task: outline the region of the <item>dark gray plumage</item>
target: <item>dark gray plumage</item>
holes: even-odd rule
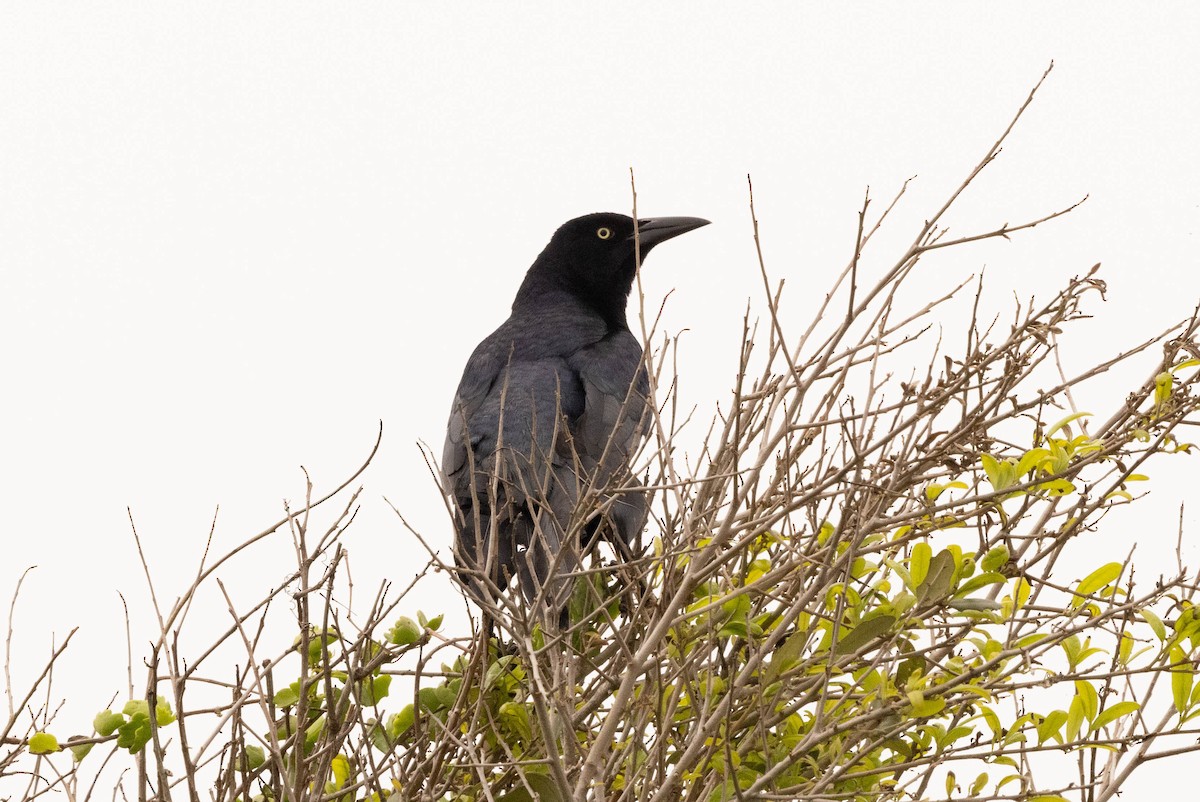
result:
[[[477,346],[466,366],[453,403],[442,460],[443,478],[456,512],[456,558],[472,594],[482,603],[491,601],[491,585],[502,591],[516,575],[525,597],[561,611],[570,592],[570,573],[580,565],[580,532],[588,545],[599,537],[607,538],[622,557],[637,554],[647,515],[647,500],[641,491],[607,492],[629,484],[628,459],[645,434],[648,389],[640,342],[628,329],[625,308],[636,272],[633,218],[602,212],[578,218],[561,226],[529,269],[513,303],[511,317]],[[660,242],[709,223],[699,218],[656,218],[636,221],[642,257]],[[601,513],[573,528],[571,519],[578,499],[590,490],[599,494]]]

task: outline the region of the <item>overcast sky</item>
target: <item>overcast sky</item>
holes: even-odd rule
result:
[[[857,209],[867,186],[882,203],[910,176],[918,176],[871,266],[881,267],[986,152],[1052,59],[1057,66],[1010,143],[947,221],[961,235],[1042,215],[1090,195],[1074,215],[1009,241],[988,243],[931,258],[920,277],[932,290],[986,268],[993,307],[1058,286],[1101,261],[1110,297],[1063,347],[1067,363],[1083,367],[1187,314],[1200,298],[1197,231],[1200,220],[1200,7],[1193,3],[1119,4],[966,3],[874,4],[656,4],[357,4],[353,5],[6,3],[0,9],[0,487],[6,560],[0,565],[0,598],[6,603],[23,569],[36,564],[18,608],[18,676],[74,625],[82,628],[58,688],[73,699],[64,720],[86,722],[124,682],[122,591],[132,604],[135,646],[154,634],[125,509],[131,507],[161,591],[172,598],[186,586],[218,504],[217,543],[227,547],[279,517],[282,498],[302,498],[304,464],[321,489],[333,486],[361,463],[384,421],[383,451],[365,478],[364,510],[348,541],[360,586],[409,579],[424,556],[381,501],[385,495],[448,556],[448,521],[415,443],[440,446],[452,394],[469,351],[502,320],[525,270],[557,225],[584,212],[630,210],[629,168],[635,169],[642,214],[704,216],[714,224],[656,249],[643,276],[653,305],[671,292],[662,327],[682,331],[681,394],[705,419],[729,389],[746,300],[762,310],[745,183],[752,174],[768,270],[787,281],[793,332],[852,251]],[[1178,504],[1197,476],[1196,462],[1176,459],[1158,466],[1143,513],[1116,519],[1096,547],[1122,560],[1131,540],[1173,543]],[[287,542],[223,576],[249,597],[288,574]],[[422,607],[462,614],[443,576],[418,589]],[[1119,377],[1095,396],[1096,414],[1109,411],[1130,389]],[[96,692],[75,693],[88,674]],[[214,629],[227,621],[213,600]]]

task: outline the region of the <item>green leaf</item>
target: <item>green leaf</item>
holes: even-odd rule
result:
[[[1064,472],[1070,465],[1071,453],[1061,445],[1061,441],[1056,441],[1050,444],[1051,457],[1045,467],[1048,472],[1052,474],[1058,474]]]
[[[484,689],[490,689],[502,682],[513,676],[514,668],[517,664],[517,660],[515,656],[509,655],[503,655],[491,664],[486,671],[483,684]]]
[[[306,747],[311,747],[316,744],[323,734],[326,728],[327,720],[325,715],[321,715],[311,724],[306,728],[304,741]]]
[[[905,686],[914,675],[920,675],[924,674],[927,668],[925,658],[919,655],[913,655],[902,661],[895,674],[894,682],[897,687]]]
[[[241,772],[253,771],[265,764],[266,760],[264,751],[261,747],[254,745],[246,745],[240,758],[235,760],[234,769]]]
[[[1021,774],[1013,774],[1005,777],[998,782],[995,789],[998,794],[1003,787],[1011,782],[1019,781],[1023,778]],[[998,763],[1000,761],[993,761]],[[1015,765],[1013,768],[1017,768]]]
[[[1032,589],[1031,585],[1027,579],[1023,576],[1017,578],[1015,585],[1015,609],[1020,609],[1024,607],[1030,597]]]
[[[1169,372],[1162,372],[1155,377],[1155,385],[1154,402],[1156,407],[1162,406],[1171,396],[1173,385],[1173,375]]]
[[[954,573],[957,562],[953,553],[947,549],[942,549],[931,559],[927,575],[924,582],[918,587],[916,592],[919,602],[923,603],[929,600],[937,600],[946,596],[949,592],[954,579]]]
[[[336,628],[331,628],[327,631],[319,631],[314,628],[310,631],[306,657],[309,666],[318,666],[331,659],[328,648],[330,644],[336,643],[340,636]],[[299,651],[303,643],[303,634],[294,639],[295,649]]]
[[[1190,604],[1184,602],[1183,607],[1174,625],[1175,635],[1176,639],[1189,638],[1200,628],[1200,620],[1196,615],[1197,610]]]
[[[29,738],[28,745],[28,750],[31,754],[38,755],[54,753],[62,750],[57,739],[54,735],[44,732],[37,732]]]
[[[774,682],[784,673],[797,664],[802,654],[803,648],[807,640],[801,633],[797,632],[788,636],[774,651],[764,674],[765,683],[769,685]]]
[[[274,699],[275,706],[280,707],[289,707],[295,705],[299,699],[299,681],[276,692]]]
[[[980,712],[982,717],[992,732],[992,739],[1000,738],[1003,732],[1003,727],[998,715],[990,707],[982,706]]]
[[[423,709],[433,712],[437,712],[443,708],[441,696],[436,688],[428,687],[418,689],[418,700]]]
[[[386,640],[395,645],[408,645],[418,642],[423,634],[421,626],[414,620],[406,616],[401,616],[386,634]]]
[[[997,572],[1009,562],[1010,555],[1009,550],[1005,545],[997,545],[988,550],[981,560],[980,565],[985,572]]]
[[[907,693],[908,700],[910,704],[910,714],[914,717],[930,717],[939,713],[946,707],[946,701],[943,697],[937,696],[927,699],[920,690],[914,690]]]
[[[86,744],[70,745],[69,748],[72,753],[75,762],[79,762],[83,760],[96,744],[93,743],[84,743]]]
[[[360,703],[365,706],[373,706],[378,704],[380,700],[387,697],[392,679],[391,675],[380,675],[363,681],[360,686]]]
[[[1081,659],[1082,644],[1078,636],[1073,634],[1063,639],[1059,645],[1063,650],[1067,658],[1069,668],[1074,671]]]
[[[745,584],[750,584],[756,581],[769,572],[771,568],[771,564],[769,560],[765,559],[757,559],[752,562],[747,571],[745,580]]]
[[[129,719],[117,728],[117,744],[119,748],[125,748],[132,754],[138,754],[152,736],[149,712],[149,706],[147,701],[134,699],[127,702],[122,711]]]
[[[1032,633],[1032,634],[1024,636],[1017,641],[1016,644],[1017,648],[1024,650],[1045,640],[1050,636],[1044,633]]]
[[[338,754],[330,761],[330,770],[334,787],[330,790],[337,790],[343,788],[350,776],[350,763],[346,756],[342,754]]]
[[[1127,666],[1129,662],[1134,644],[1134,639],[1130,633],[1126,631],[1121,634],[1118,651],[1118,664],[1121,666]]]
[[[1067,712],[1060,709],[1049,712],[1037,727],[1038,742],[1040,746],[1048,740],[1053,739],[1062,744],[1063,740],[1061,732],[1064,723],[1066,723],[1068,716]]]
[[[1140,705],[1132,701],[1122,701],[1112,705],[1100,713],[1092,723],[1091,730],[1096,731],[1119,718],[1140,709]]]
[[[173,713],[169,704],[166,700],[161,697],[157,699],[156,708],[156,724],[161,727],[170,725],[176,721],[176,717]]]
[[[447,709],[453,706],[458,697],[458,688],[461,684],[457,684],[453,687],[449,686],[442,686],[434,689],[439,699],[440,709]]]
[[[107,737],[117,730],[118,727],[125,723],[125,718],[122,714],[113,712],[107,709],[96,715],[93,725],[96,732],[103,737]]]
[[[967,684],[958,687],[964,692],[973,694],[983,700],[989,701],[993,701],[994,697],[994,692],[978,685]]]
[[[994,572],[986,572],[973,577],[963,584],[956,590],[955,595],[958,598],[964,597],[972,592],[988,585],[999,584],[1006,582],[1008,578],[1002,574]]]
[[[909,574],[912,582],[911,587],[915,592],[928,576],[932,555],[932,550],[928,543],[920,542],[913,545],[909,565]]]
[[[1162,619],[1147,607],[1139,611],[1139,615],[1148,623],[1153,631],[1160,641],[1166,641],[1166,630]]]
[[[130,700],[123,708],[123,713],[131,718],[138,717],[148,718],[149,714],[149,709],[148,702],[144,700]]]
[[[1072,742],[1077,741],[1084,718],[1083,709],[1083,705],[1079,697],[1075,696],[1069,705],[1066,723],[1065,738],[1065,742]]]
[[[506,702],[500,706],[498,713],[500,721],[508,730],[527,742],[532,740],[533,736],[527,707],[523,704],[515,702]]]
[[[1068,495],[1076,491],[1075,485],[1066,479],[1062,478],[1057,478],[1037,485],[1038,490],[1044,492],[1053,497],[1058,497]]]
[[[969,796],[977,796],[987,784],[989,777],[987,773],[983,772],[977,776],[977,777],[970,787]]]
[[[414,705],[410,703],[403,708],[389,719],[388,726],[389,735],[394,739],[398,738],[409,730],[415,724],[415,710]]]
[[[732,620],[722,625],[718,633],[720,637],[745,638],[749,637],[750,632],[748,623],[744,620]]]
[[[1072,422],[1081,418],[1091,416],[1093,413],[1085,412],[1078,412],[1067,416],[1057,422],[1048,429],[1043,436],[1047,439]]]
[[[1076,588],[1076,593],[1080,596],[1090,595],[1112,583],[1119,577],[1123,569],[1123,564],[1116,562],[1110,562],[1094,571],[1082,580]]]
[[[1076,689],[1076,698],[1080,700],[1083,714],[1086,720],[1090,722],[1094,720],[1097,715],[1099,708],[1099,695],[1092,683],[1084,680],[1076,680],[1074,684]]]
[[[833,649],[835,655],[853,654],[867,645],[874,640],[891,632],[897,621],[897,617],[890,615],[881,615],[862,622],[841,638]]]
[[[1200,714],[1200,710],[1197,710],[1197,706],[1200,706],[1200,684],[1194,684],[1190,696],[1188,703],[1188,708],[1193,711],[1187,716],[1188,721]]]
[[[148,714],[133,714],[128,721],[117,729],[117,747],[126,749],[132,754],[138,754],[150,739],[152,734]]]
[[[1170,669],[1174,707],[1181,717],[1188,711],[1189,699],[1194,679],[1190,669],[1186,665]],[[1172,664],[1186,663],[1186,655],[1180,647],[1176,646],[1170,649],[1170,659]]]
[[[372,746],[381,752],[387,752],[390,748],[389,736],[386,729],[381,722],[375,719],[368,720],[368,738]]]
[[[1039,467],[1043,461],[1050,457],[1050,451],[1041,447],[1028,450],[1021,458],[1016,465],[1015,472],[1018,478],[1022,479],[1028,474]]]
[[[1001,463],[994,457],[986,452],[980,455],[982,466],[989,482],[995,491],[1002,490],[1009,485],[1003,483],[1003,479]]]

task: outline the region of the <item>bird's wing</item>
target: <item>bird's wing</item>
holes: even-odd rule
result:
[[[623,465],[643,435],[648,402],[648,383],[643,364],[642,346],[629,331],[621,331],[573,355],[569,361],[579,376],[584,393],[584,409],[572,428],[574,446],[579,453],[598,467],[602,481]]]
[[[478,444],[472,442],[470,424],[494,390],[505,362],[498,350],[489,340],[484,340],[475,350],[465,368],[453,401],[442,456],[442,471],[450,490],[454,488],[457,477],[461,475],[468,461],[469,452]]]
[[[497,451],[501,446],[511,460],[509,467],[522,471],[540,469],[555,450],[556,433],[562,419],[576,420],[584,411],[584,391],[577,374],[562,357],[543,354],[529,354],[513,348],[507,334],[485,340],[478,347],[467,364],[452,407],[442,459],[442,469],[449,490],[464,500],[473,494],[467,463],[474,457],[477,472],[492,471]]]
[[[614,489],[632,480],[628,474],[630,457],[645,435],[650,409],[648,381],[643,362],[642,345],[626,330],[586,349],[572,360],[585,394],[584,412],[573,423],[571,440],[577,457],[589,475],[587,482],[593,487]],[[628,489],[610,496],[610,504],[605,515],[610,525],[599,530],[627,557],[641,552],[640,538],[648,515],[648,497],[644,492]]]

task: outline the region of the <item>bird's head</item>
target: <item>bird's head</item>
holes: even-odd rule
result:
[[[544,288],[568,292],[597,310],[612,322],[624,322],[625,307],[636,274],[638,250],[642,259],[658,244],[679,235],[708,224],[708,220],[691,217],[666,217],[635,219],[618,213],[594,213],[568,221],[559,228],[531,268],[517,298],[518,305],[524,296],[531,298]]]

